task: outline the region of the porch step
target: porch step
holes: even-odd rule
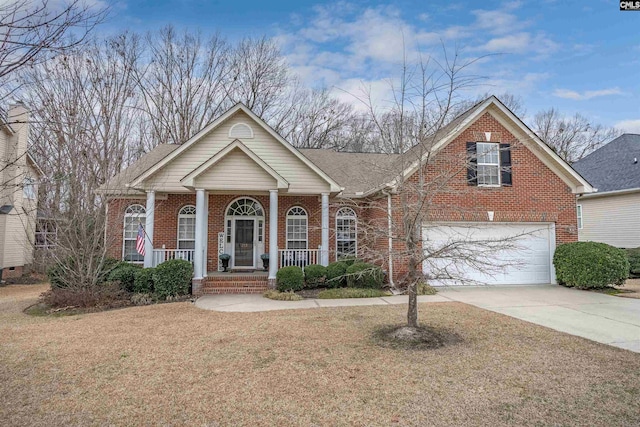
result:
[[[268,277],[265,275],[239,274],[234,273],[230,274],[223,274],[204,277],[201,287],[201,294],[257,294],[265,292],[268,288]]]

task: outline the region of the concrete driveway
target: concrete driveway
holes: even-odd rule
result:
[[[541,286],[479,287],[469,287],[449,288],[440,290],[439,295],[450,300],[462,302],[574,335],[640,353],[640,299],[629,299],[566,288],[555,285]]]
[[[640,352],[640,299],[629,299],[566,288],[555,285],[544,286],[460,287],[440,288],[437,295],[419,297],[419,303],[429,303],[458,301],[567,333],[636,352]],[[196,306],[204,309],[229,312],[268,311],[272,310],[371,305],[406,304],[407,296],[399,296],[359,299],[314,300],[312,299],[294,302],[269,300],[260,295],[207,295],[196,300]]]

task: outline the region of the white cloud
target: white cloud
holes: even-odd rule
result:
[[[528,55],[532,55],[538,59],[546,56],[558,50],[558,45],[543,34],[533,35],[527,32],[521,32],[493,38],[479,48],[481,50],[493,53],[504,53]]]
[[[345,2],[314,7],[312,16],[304,20],[294,17],[289,28],[277,38],[290,65],[304,83],[313,87],[335,88],[338,97],[357,106],[352,95],[345,94],[367,86],[382,100],[390,92],[389,78],[398,76],[404,56],[410,63],[419,57],[442,60],[442,44],[448,55],[456,53],[460,62],[482,54],[504,53],[513,54],[508,56],[486,55],[466,69],[467,73],[484,77],[487,84],[477,89],[483,93],[495,86],[497,92],[509,91],[525,95],[534,89],[540,81],[547,78],[546,74],[528,70],[524,72],[518,66],[516,56],[525,60],[542,58],[558,50],[558,45],[544,33],[532,31],[533,21],[519,18],[515,11],[521,6],[518,2],[510,2],[495,10],[459,11],[471,18],[468,25],[444,25],[434,16],[423,13],[410,17],[403,16],[398,8],[391,6],[365,7]]]
[[[565,89],[558,89],[554,90],[553,95],[554,96],[567,99],[578,100],[589,100],[593,98],[605,96],[616,95],[622,95],[623,93],[619,88],[615,87],[616,88],[611,88],[599,90],[585,91],[581,93],[576,91]]]
[[[614,126],[626,132],[638,134],[640,134],[640,119],[633,119],[629,120],[625,120],[617,122]]]
[[[524,23],[519,20],[517,16],[511,13],[507,13],[501,10],[476,10],[472,12],[476,18],[475,26],[479,29],[488,31],[493,34],[507,34],[529,25],[529,23]]]

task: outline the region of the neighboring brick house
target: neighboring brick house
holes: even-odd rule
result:
[[[19,277],[29,268],[33,261],[37,208],[38,178],[42,176],[42,172],[28,152],[29,128],[29,113],[26,107],[20,102],[10,106],[5,117],[0,118],[0,197],[0,272],[3,279]]]
[[[260,254],[269,253],[268,279],[273,281],[278,268],[288,264],[327,263],[345,254],[374,259],[388,272],[390,281],[400,281],[407,271],[406,261],[402,256],[403,242],[397,238],[401,199],[397,188],[415,188],[422,182],[437,183],[444,170],[450,170],[446,183],[433,193],[428,220],[423,224],[424,244],[441,239],[471,222],[479,236],[529,233],[524,245],[529,251],[522,267],[491,276],[469,270],[470,279],[490,283],[551,283],[555,281],[551,260],[556,243],[576,241],[576,195],[593,191],[590,185],[536,136],[495,97],[490,97],[457,117],[437,134],[426,162],[424,146],[417,146],[400,155],[338,152],[320,149],[296,149],[244,106],[236,105],[182,145],[160,145],[98,190],[109,199],[107,234],[111,255],[151,267],[168,258],[184,258],[194,261],[194,293],[259,291],[266,287],[267,278],[234,273],[227,276],[216,273],[220,268],[218,253],[230,253],[232,270],[261,270]],[[137,253],[134,244],[139,222],[143,224],[147,234],[145,258]]]

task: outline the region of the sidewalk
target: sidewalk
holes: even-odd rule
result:
[[[307,299],[300,301],[280,301],[268,299],[260,295],[239,294],[241,295],[206,295],[198,299],[195,304],[198,308],[223,312],[254,312],[293,309],[303,309],[325,307],[341,307],[375,305],[406,304],[409,301],[406,295],[372,298],[325,299]],[[419,296],[417,301],[422,302],[449,302],[452,300],[437,294],[430,296]]]

